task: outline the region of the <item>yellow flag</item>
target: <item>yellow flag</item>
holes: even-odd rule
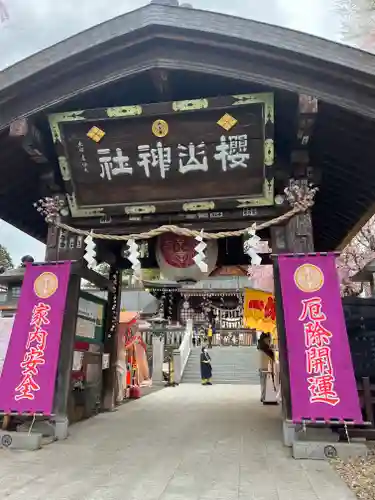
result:
[[[276,331],[276,316],[275,299],[273,295],[269,293],[252,289],[245,289],[244,304],[244,315],[243,322],[245,327],[254,329],[275,335]]]

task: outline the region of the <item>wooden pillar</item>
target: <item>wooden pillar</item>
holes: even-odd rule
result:
[[[55,415],[55,436],[59,439],[65,439],[68,435],[68,402],[71,389],[71,377],[76,327],[81,280],[77,275],[71,275],[68,288],[66,308],[65,312],[60,346],[59,359],[55,389],[54,411]],[[48,230],[46,253],[45,261],[81,260],[84,253],[84,248],[83,237],[70,234],[51,225]]]
[[[77,260],[82,260],[84,253],[84,236],[81,236],[70,233],[54,226],[49,226],[48,231],[45,260],[48,261]]]
[[[285,226],[276,226],[271,228],[271,242],[273,254],[294,253],[305,253],[314,252],[311,214],[309,212],[294,216]],[[280,374],[282,393],[283,416],[285,420],[291,419],[291,404],[290,385],[289,364],[283,309],[283,304],[279,276],[279,271],[276,259],[273,266],[274,270],[275,294],[279,346]]]
[[[68,435],[68,402],[71,390],[71,379],[72,367],[75,339],[76,326],[81,279],[76,275],[71,275],[68,288],[66,308],[64,318],[60,347],[58,368],[55,389],[54,411],[55,415],[55,436],[59,439],[65,439]]]
[[[121,305],[122,275],[120,270],[115,266],[111,266],[109,276],[114,285],[114,291],[108,293],[108,300],[106,320],[106,335],[104,348],[104,352],[109,354],[110,358],[110,367],[103,372],[103,401],[102,406],[104,410],[111,411],[114,409],[115,405],[116,371],[116,363],[118,355],[118,327]]]
[[[297,183],[302,186],[308,184],[312,179],[314,175],[314,170],[310,165],[310,143],[314,128],[318,111],[318,102],[315,97],[302,94],[298,98],[297,121],[297,127],[295,139],[291,154],[291,169],[292,175]],[[292,253],[308,253],[314,251],[313,234],[311,216],[310,211],[296,215],[289,220],[285,227],[287,252]]]
[[[287,253],[309,253],[314,252],[313,230],[312,225],[312,221],[310,212],[300,214],[296,215],[290,219],[285,228],[286,241]]]

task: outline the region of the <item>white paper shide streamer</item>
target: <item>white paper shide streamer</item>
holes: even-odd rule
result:
[[[203,231],[202,229],[199,235],[195,237],[195,239],[198,243],[198,244],[195,248],[196,255],[195,255],[193,259],[196,264],[200,270],[205,274],[208,270],[208,266],[206,262],[206,256],[204,252],[207,247],[207,245],[203,240]]]
[[[244,243],[244,253],[248,255],[250,259],[251,265],[261,265],[262,259],[257,253],[256,249],[262,239],[256,235],[256,228],[255,223],[252,227],[247,230],[247,238]],[[250,269],[248,271],[248,275],[252,275]]]
[[[84,241],[85,247],[85,253],[83,259],[87,262],[88,268],[93,269],[97,266],[96,255],[96,245],[91,234],[86,237]]]
[[[131,262],[133,271],[135,276],[139,276],[141,269],[141,263],[139,259],[140,255],[139,247],[135,240],[131,239],[130,238],[127,242],[128,250],[128,254],[127,259]]]

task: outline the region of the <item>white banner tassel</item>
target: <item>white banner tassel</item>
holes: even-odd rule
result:
[[[83,258],[87,262],[87,266],[89,269],[93,269],[97,266],[96,255],[96,244],[93,239],[92,234],[94,233],[90,232],[92,233],[86,237],[84,241],[85,247],[85,253]]]
[[[254,223],[253,226],[247,230],[247,238],[244,242],[244,253],[248,255],[250,259],[252,265],[261,265],[262,259],[257,253],[256,249],[262,239],[256,235],[256,226]]]
[[[196,254],[193,259],[196,264],[200,270],[204,273],[208,273],[208,266],[205,260],[206,256],[204,252],[207,247],[207,245],[203,240],[203,229],[202,229],[199,235],[195,237],[195,239],[198,243],[194,250],[195,250]]]
[[[133,271],[135,276],[137,277],[140,275],[141,267],[141,263],[139,259],[140,255],[139,247],[135,240],[130,238],[127,242],[128,250],[128,260],[131,262]]]

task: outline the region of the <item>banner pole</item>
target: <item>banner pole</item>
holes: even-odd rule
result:
[[[55,387],[56,387],[54,405],[55,438],[60,439],[66,439],[68,436],[68,404],[71,387],[71,377],[75,340],[76,326],[80,288],[80,279],[78,275],[71,274],[68,289],[66,306],[62,330],[58,368]]]
[[[291,405],[290,382],[289,364],[284,317],[280,278],[279,269],[278,256],[272,256],[274,277],[276,312],[276,318],[278,341],[279,354],[280,372],[283,416],[285,420],[291,420]]]

